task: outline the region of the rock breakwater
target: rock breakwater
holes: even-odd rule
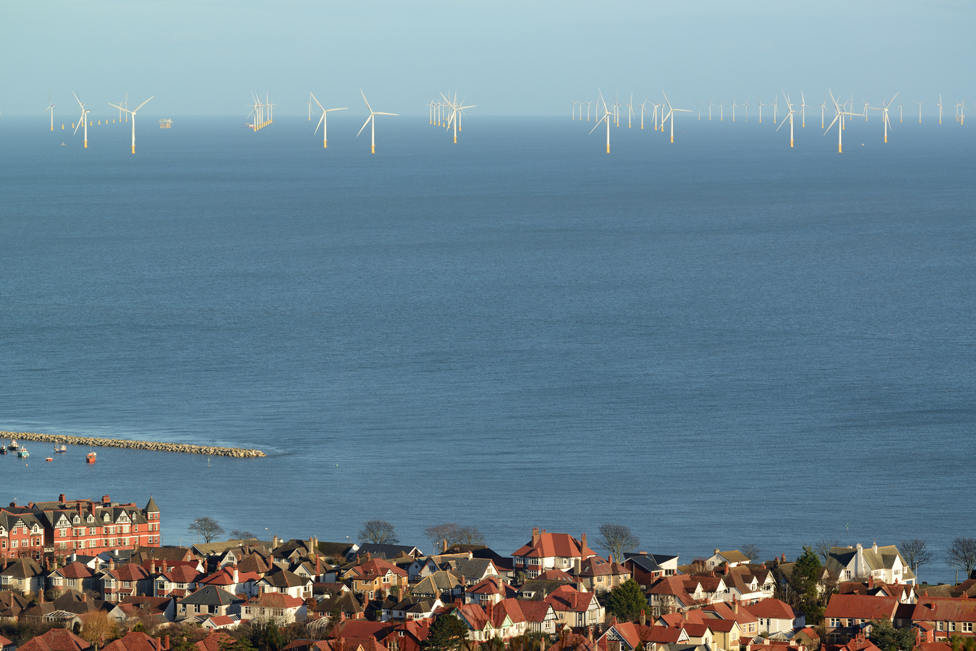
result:
[[[133,449],[152,451],[246,458],[266,457],[261,450],[252,449],[172,443],[129,440],[34,433],[0,431],[0,438],[6,438],[21,441],[37,441],[58,444],[97,447],[109,447]]]

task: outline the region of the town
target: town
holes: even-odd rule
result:
[[[958,538],[951,548],[968,574],[956,585],[918,585],[916,572],[934,556],[919,539],[896,545],[842,545],[824,540],[805,547],[799,558],[766,557],[753,545],[680,564],[678,555],[639,550],[639,541],[624,524],[604,524],[594,538],[532,529],[523,546],[506,555],[488,548],[476,527],[442,524],[427,529],[429,550],[400,543],[390,522],[366,521],[356,544],[304,539],[262,541],[245,531],[233,531],[229,540],[217,541],[225,532],[217,520],[201,516],[189,528],[204,541],[187,547],[161,545],[159,506],[151,496],[143,508],[134,503],[69,499],[62,495],[56,500],[0,508],[0,647],[5,651],[439,651],[483,648],[489,651],[795,651],[956,651],[976,644],[976,541]]]

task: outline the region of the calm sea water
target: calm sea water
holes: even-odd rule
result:
[[[849,126],[843,156],[815,124],[797,130],[795,149],[767,122],[679,120],[675,145],[651,129],[612,129],[613,155],[603,154],[603,133],[564,118],[502,119],[470,116],[457,144],[418,117],[381,118],[375,157],[356,117],[331,118],[328,151],[304,119],[282,119],[256,134],[238,127],[239,119],[176,119],[168,132],[141,118],[137,156],[130,156],[125,124],[90,128],[88,150],[68,130],[49,133],[43,118],[0,121],[0,429],[259,447],[270,457],[247,461],[102,449],[97,464],[87,467],[80,448],[45,464],[46,445],[33,443],[30,463],[0,457],[2,502],[91,496],[145,502],[152,492],[163,510],[164,543],[188,543],[187,523],[204,514],[255,533],[343,541],[371,517],[392,520],[404,542],[423,544],[422,529],[445,520],[477,525],[495,549],[508,554],[528,539],[532,526],[592,536],[602,521],[629,523],[647,551],[681,554],[682,561],[755,542],[771,557],[825,537],[849,543],[926,538],[939,553],[955,535],[976,536],[973,458],[976,451],[976,197],[973,129],[951,125],[900,123],[885,146],[879,120]],[[941,559],[920,574],[931,580],[953,578]]]

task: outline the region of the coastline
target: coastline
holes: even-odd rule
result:
[[[116,439],[35,433],[0,431],[0,438],[4,438],[24,441],[35,441],[71,445],[95,447],[110,447],[142,450],[243,458],[254,458],[267,456],[261,451],[254,449],[213,446],[205,446],[189,444],[157,442]]]

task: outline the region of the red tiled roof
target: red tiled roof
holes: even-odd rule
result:
[[[683,626],[689,637],[700,638],[706,635],[710,628],[705,624],[698,624],[687,622]]]
[[[742,606],[758,618],[769,619],[783,619],[792,620],[797,616],[791,606],[775,598],[762,599],[756,603],[749,606]]]
[[[68,579],[91,578],[94,574],[91,569],[82,563],[78,562],[73,562],[57,570],[63,577]]]
[[[555,589],[545,600],[552,605],[553,609],[557,611],[563,611],[584,612],[588,610],[594,598],[594,593],[581,593],[571,586],[567,585],[562,585]]]
[[[520,607],[527,622],[540,623],[544,621],[552,607],[547,601],[520,601]]]
[[[19,647],[20,650],[27,651],[80,651],[91,648],[90,644],[73,633],[65,629],[52,629],[41,635],[33,638]]]
[[[880,619],[884,617],[893,618],[899,602],[897,598],[892,597],[872,596],[852,594],[834,594],[830,599],[824,614],[824,618],[850,618],[870,620]]]
[[[265,592],[248,600],[245,605],[266,608],[279,608],[283,609],[300,607],[305,603],[303,599],[282,593]]]
[[[123,638],[114,641],[102,647],[102,651],[161,651],[161,644],[158,645],[156,639],[151,637],[144,633],[134,631],[126,634]]]
[[[914,621],[941,621],[964,622],[976,622],[976,599],[964,598],[948,598],[922,597],[916,602],[912,619]]]
[[[554,569],[550,569],[542,572],[536,577],[539,580],[550,580],[559,581],[574,582],[575,580],[571,575],[562,570]]]
[[[232,638],[226,632],[214,630],[205,638],[195,644],[195,645],[199,651],[220,651],[221,647],[221,643],[225,640],[231,640]]]
[[[541,532],[533,545],[532,540],[511,555],[513,556],[539,558],[559,557],[572,558],[587,558],[596,554],[587,546],[568,534]]]
[[[139,565],[132,563],[128,563],[117,567],[109,573],[117,579],[123,581],[134,581],[143,580],[149,578],[149,573]]]

